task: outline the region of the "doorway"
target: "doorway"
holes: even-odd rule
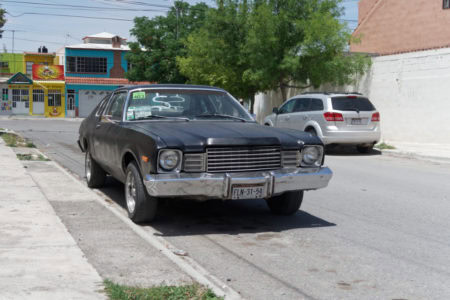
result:
[[[38,89],[34,89],[33,92],[33,106],[32,111],[33,109],[33,114],[44,114],[45,109],[44,98],[44,90]]]
[[[29,114],[29,90],[27,89],[13,89],[12,92],[12,110],[13,114]]]
[[[75,117],[75,91],[73,90],[67,90],[67,116],[72,118]]]

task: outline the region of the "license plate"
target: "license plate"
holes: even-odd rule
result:
[[[361,125],[362,123],[362,119],[360,118],[354,118],[351,120],[351,124],[354,125]]]
[[[263,198],[264,196],[264,185],[233,185],[232,188],[232,198],[233,200],[242,199],[254,199]]]

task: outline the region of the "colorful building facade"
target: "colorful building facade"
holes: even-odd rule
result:
[[[0,53],[0,89],[1,93],[0,104],[0,115],[12,114],[12,95],[7,83],[11,76],[19,72],[24,72],[24,55],[21,53]]]
[[[104,32],[83,38],[83,43],[65,47],[65,70],[67,102],[66,109],[66,115],[69,117],[86,117],[104,97],[120,86],[136,84],[128,81],[125,76],[129,66],[125,58],[126,53],[130,50],[126,44],[126,40],[114,34]]]

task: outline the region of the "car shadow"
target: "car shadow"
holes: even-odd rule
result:
[[[338,146],[326,146],[325,151],[326,155],[337,156],[375,156],[382,155],[382,152],[376,149],[372,149],[369,153],[361,153],[357,150],[355,146],[336,145]]]
[[[336,226],[336,224],[327,221],[301,210],[291,216],[279,216],[271,214],[263,199],[252,200],[224,201],[218,200],[213,200],[202,202],[198,202],[193,200],[165,199],[160,201],[156,218],[151,224],[141,224],[144,226],[150,226],[159,231],[161,236],[186,236],[212,234],[226,234],[233,235],[245,233],[280,232],[292,229],[325,227]],[[104,188],[99,189],[120,206],[126,210],[123,189],[123,184],[109,177]],[[304,194],[306,199],[308,194]]]

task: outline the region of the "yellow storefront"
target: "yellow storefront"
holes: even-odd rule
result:
[[[47,117],[65,117],[65,81],[48,81],[34,80],[32,87],[32,95],[30,98],[30,115],[44,115]]]
[[[34,64],[32,67],[33,81],[32,94],[30,106],[30,114],[35,115],[44,115],[47,117],[65,117],[65,91],[64,70],[63,66],[57,65],[47,66],[49,65],[44,65]]]

